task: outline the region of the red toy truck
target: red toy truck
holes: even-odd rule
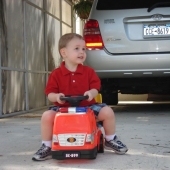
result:
[[[64,100],[69,102],[72,107],[64,107],[60,108],[59,112],[56,113],[53,130],[52,154],[52,158],[60,160],[63,159],[84,158],[95,159],[97,155],[98,152],[103,154],[104,150],[104,138],[101,129],[97,126],[94,114],[92,110],[88,108],[84,107],[77,107],[82,100],[88,99],[88,96],[74,96],[70,97],[62,97],[61,100]]]

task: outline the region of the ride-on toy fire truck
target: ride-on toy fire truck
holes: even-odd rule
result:
[[[69,102],[71,106],[72,107],[61,107],[59,111],[56,113],[53,130],[52,154],[52,158],[60,160],[63,159],[84,158],[95,159],[97,155],[97,153],[103,153],[104,151],[104,139],[101,128],[98,127],[96,123],[95,117],[93,112],[90,108],[82,107],[78,107],[80,102],[83,100],[87,100],[89,96],[73,96],[69,97],[62,97],[61,100],[64,100]]]

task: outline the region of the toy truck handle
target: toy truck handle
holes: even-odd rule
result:
[[[86,100],[90,97],[89,96],[85,96],[81,95],[79,96],[64,96],[66,97],[61,96],[60,99],[61,100],[68,101],[70,103],[71,107],[74,107],[79,106],[79,105],[82,100]]]

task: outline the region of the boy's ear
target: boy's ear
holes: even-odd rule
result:
[[[66,56],[65,48],[61,48],[63,49],[60,49],[60,53],[63,58]]]

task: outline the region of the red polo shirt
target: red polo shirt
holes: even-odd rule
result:
[[[99,92],[100,88],[100,80],[97,75],[93,69],[87,66],[85,66],[81,64],[79,64],[76,71],[74,72],[69,71],[65,66],[65,62],[62,62],[59,68],[56,69],[50,74],[45,91],[46,95],[47,95],[50,93],[63,93],[65,96],[70,95],[82,95],[87,91],[91,89],[97,89]],[[88,106],[92,104],[96,103],[94,99],[89,102],[86,100],[82,101],[80,104],[80,106]],[[65,104],[60,104],[57,102],[55,102],[54,105],[59,106],[70,106],[68,102],[63,103]]]

